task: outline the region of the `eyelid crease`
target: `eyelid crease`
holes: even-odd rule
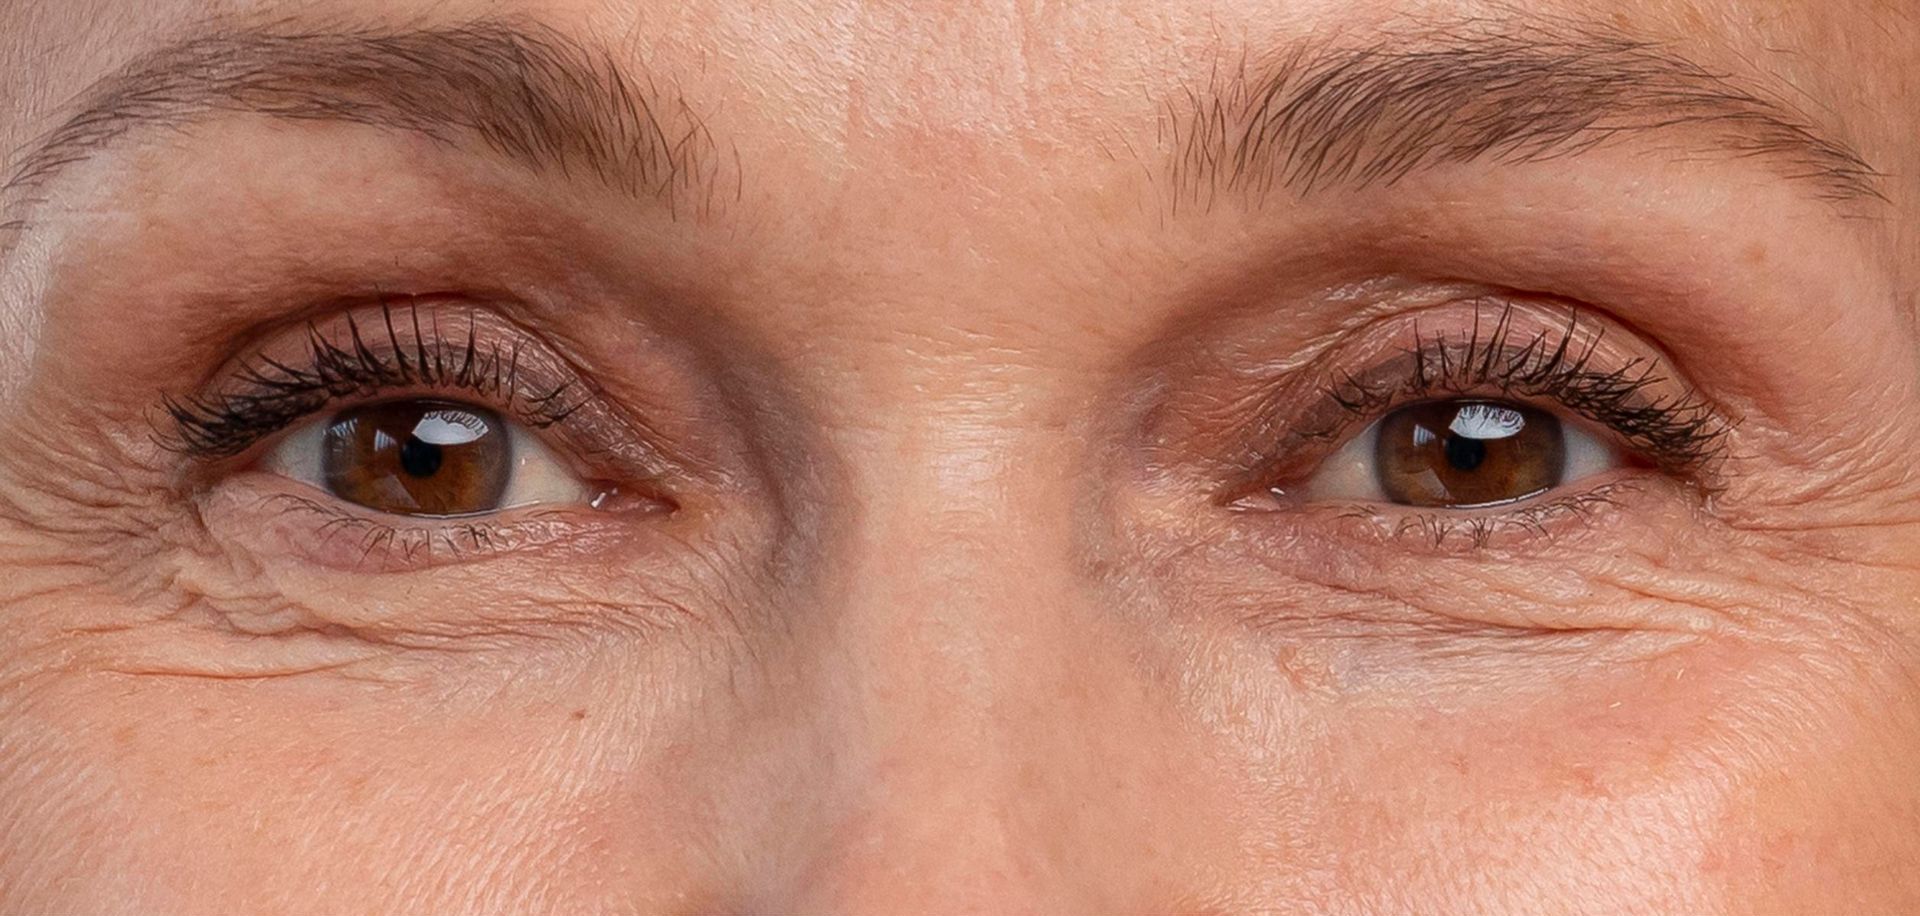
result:
[[[1476,311],[1474,327],[1460,339],[1450,341],[1443,335],[1423,337],[1416,320],[1414,345],[1403,353],[1412,360],[1410,375],[1397,382],[1362,381],[1348,374],[1325,395],[1352,413],[1371,413],[1411,398],[1467,395],[1490,390],[1500,394],[1544,397],[1614,431],[1637,447],[1646,449],[1670,471],[1697,470],[1709,464],[1723,452],[1727,423],[1690,388],[1666,397],[1648,394],[1648,390],[1669,380],[1664,368],[1652,356],[1635,356],[1612,368],[1596,367],[1593,360],[1607,329],[1603,325],[1583,341],[1579,309],[1572,310],[1555,340],[1543,329],[1522,343],[1511,340],[1513,307],[1509,302],[1489,333],[1483,336]]]
[[[1550,312],[1531,303],[1480,298],[1384,320],[1397,326],[1395,336],[1413,338],[1388,357],[1373,349],[1368,367],[1354,371],[1325,368],[1354,349],[1338,345],[1305,366],[1299,378],[1282,381],[1262,398],[1253,459],[1220,499],[1230,505],[1247,495],[1310,473],[1331,449],[1390,409],[1428,399],[1451,397],[1504,397],[1568,411],[1587,420],[1666,473],[1689,480],[1706,493],[1717,492],[1734,420],[1679,376],[1666,357],[1623,329],[1608,337],[1609,325],[1595,310],[1559,303]],[[1423,328],[1423,316],[1464,303],[1475,311],[1456,331]],[[1287,399],[1304,401],[1306,406],[1284,407]],[[1485,314],[1489,303],[1499,308],[1497,315]]]
[[[441,307],[407,296],[400,315],[392,298],[379,301],[378,323],[361,319],[362,312],[348,311],[329,332],[320,320],[309,321],[303,328],[300,357],[264,349],[242,359],[226,378],[207,391],[180,398],[164,395],[162,406],[173,428],[160,436],[162,445],[197,459],[212,460],[236,456],[267,437],[339,400],[407,388],[465,392],[497,401],[533,428],[545,428],[561,423],[598,397],[598,392],[556,358],[536,360],[523,352],[528,343],[525,335],[504,326],[481,333],[481,323],[492,323],[478,306],[456,306],[465,312],[466,330],[450,336],[441,330]],[[533,378],[541,373],[548,377],[542,384]]]

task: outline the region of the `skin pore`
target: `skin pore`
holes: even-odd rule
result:
[[[1920,905],[1920,501],[1920,97],[1920,21],[1898,0],[1037,4],[450,2],[98,2],[0,7],[0,482],[0,909],[9,912],[937,911],[1912,912]],[[1506,401],[1559,418],[1592,467],[1523,502],[1470,508],[1395,505],[1378,493],[1368,430],[1542,428]],[[415,498],[316,446],[356,406],[410,400],[366,415],[470,448],[511,441],[515,472],[496,511],[395,514]],[[375,469],[434,467],[394,450]],[[363,453],[393,437],[353,427]]]

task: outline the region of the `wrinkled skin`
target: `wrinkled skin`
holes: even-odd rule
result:
[[[1920,25],[1903,2],[1566,0],[1491,15],[1590,21],[1659,38],[1714,69],[1775,86],[1884,174],[1881,202],[1833,204],[1761,159],[1674,155],[1680,140],[1623,143],[1544,163],[1455,163],[1389,186],[1335,187],[1183,208],[1160,162],[1188,91],[1301,38],[1363,39],[1394,21],[1384,2],[906,5],[858,2],[22,2],[0,8],[0,139],[10,151],[53,128],[79,91],[139,53],[215,21],[426,25],[522,15],[684,96],[712,139],[698,170],[720,188],[676,208],[386,130],[233,116],[109,147],[45,185],[0,274],[0,910],[11,912],[939,911],[1920,912],[1920,368]],[[308,303],[360,291],[515,293],[546,304],[512,314],[646,423],[672,505],[566,509],[548,532],[402,569],[254,496],[301,486],[238,459],[200,464],[162,446],[160,396],[190,394],[246,346],[314,314]],[[1392,535],[1312,507],[1229,508],[1227,454],[1288,398],[1256,396],[1266,378],[1449,284],[1536,291],[1611,315],[1734,419],[1713,487],[1642,465],[1622,498],[1485,540]],[[1439,0],[1397,10],[1443,24],[1480,8]]]

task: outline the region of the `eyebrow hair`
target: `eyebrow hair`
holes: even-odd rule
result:
[[[638,84],[605,55],[597,55],[548,27],[480,20],[455,26],[408,30],[290,31],[270,28],[214,32],[147,53],[94,85],[73,114],[24,152],[3,187],[8,196],[28,197],[63,170],[139,129],[184,127],[203,117],[242,113],[290,121],[343,122],[414,133],[444,144],[476,138],[493,153],[536,171],[591,178],[626,195],[664,199],[672,212],[685,201],[704,212],[713,204],[720,162],[706,123],[678,98],[667,99],[650,83]],[[17,219],[0,229],[24,228]]]
[[[1521,27],[1483,20],[1390,36],[1374,44],[1342,47],[1302,45],[1255,74],[1246,66],[1205,93],[1191,93],[1162,110],[1161,140],[1173,149],[1166,170],[1179,201],[1209,204],[1223,190],[1249,190],[1257,200],[1276,188],[1304,195],[1335,186],[1391,185],[1418,172],[1446,165],[1484,161],[1511,165],[1574,156],[1617,141],[1688,130],[1705,139],[1696,153],[1763,162],[1828,202],[1884,201],[1879,173],[1853,149],[1786,105],[1678,55],[1656,42],[1594,27],[1547,24]]]

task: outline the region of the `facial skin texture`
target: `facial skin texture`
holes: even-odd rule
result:
[[[0,7],[0,147],[11,152],[0,277],[0,912],[78,912],[1916,912],[1920,906],[1920,344],[1920,22],[1903,2],[1216,3],[1028,4],[473,2],[23,2]],[[593,404],[537,434],[582,477],[618,486],[607,505],[550,507],[497,529],[343,527],[324,492],[260,463],[298,425],[220,456],[183,455],[165,405],[217,390],[251,352],[302,353],[306,322],[341,340],[349,314],[376,339],[425,358],[413,320],[522,338],[527,380],[583,376]],[[1285,496],[1336,445],[1301,433],[1327,417],[1326,380],[1503,316],[1542,335],[1575,312],[1606,336],[1597,361],[1657,360],[1662,391],[1693,392],[1717,432],[1699,462],[1631,454],[1605,500],[1481,525]],[[556,146],[510,126],[556,115],[513,87],[565,88],[625,86],[627,117]],[[70,119],[126,65],[214,61],[76,131]],[[1324,139],[1355,98],[1436,122]],[[1319,78],[1353,88],[1288,123],[1259,101],[1276,72],[1286,101]],[[454,41],[468,69],[407,83],[406,55]],[[1267,160],[1246,147],[1261,122],[1307,151]],[[1560,136],[1495,129],[1558,101]],[[1408,137],[1443,140],[1402,170],[1380,150]],[[1433,48],[1463,92],[1412,77]],[[330,102],[299,109],[279,90],[320,82]],[[64,123],[70,146],[32,158]]]

